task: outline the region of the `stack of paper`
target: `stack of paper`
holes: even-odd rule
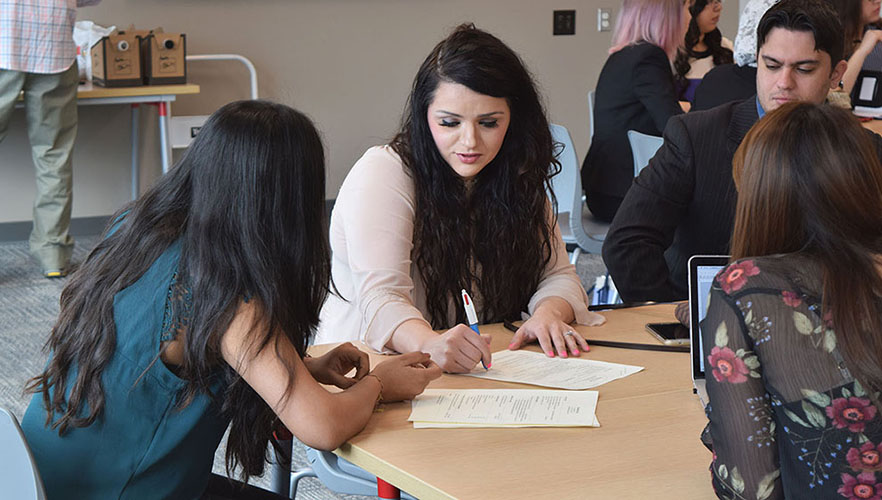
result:
[[[497,427],[565,427],[588,426],[599,427],[595,412],[598,396],[597,391],[585,391],[579,392],[550,390],[486,389],[429,389],[412,401],[412,411],[408,420],[414,422],[414,428]]]
[[[578,390],[592,388],[641,371],[644,367],[577,358],[550,358],[541,353],[520,350],[516,351],[503,350],[492,354],[492,369],[485,370],[479,366],[470,373],[464,375],[502,381],[513,382],[563,389]]]

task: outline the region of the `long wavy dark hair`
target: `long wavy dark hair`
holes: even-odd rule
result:
[[[733,157],[733,171],[738,197],[731,249],[733,259],[755,256],[794,253],[806,256],[818,264],[822,273],[822,307],[824,314],[831,314],[838,345],[850,371],[865,386],[877,407],[879,402],[875,394],[882,389],[882,336],[882,279],[879,268],[882,251],[882,169],[871,137],[849,111],[832,106],[789,102],[767,115],[750,130]]]
[[[518,316],[526,307],[552,254],[553,220],[546,192],[552,175],[559,171],[546,115],[531,76],[518,56],[498,38],[469,24],[463,24],[437,45],[422,64],[415,78],[399,131],[391,143],[415,184],[414,262],[426,287],[429,320],[435,329],[449,328],[448,305],[459,300],[461,288],[472,289],[475,284],[483,299],[482,317],[485,322],[495,322]],[[510,124],[499,153],[475,178],[469,189],[440,154],[429,129],[427,111],[440,82],[459,83],[480,94],[506,99],[510,109]],[[457,322],[465,322],[463,309],[457,307]]]
[[[278,420],[273,411],[224,360],[220,351],[221,339],[245,296],[261,310],[261,321],[252,326],[251,341],[258,349],[277,348],[282,335],[303,355],[328,291],[330,268],[329,253],[323,232],[324,154],[320,138],[310,119],[289,107],[264,101],[241,101],[226,105],[211,116],[177,165],[140,198],[122,208],[111,219],[103,240],[94,248],[62,292],[60,314],[45,347],[53,354],[44,372],[29,381],[28,391],[42,393],[50,424],[62,435],[71,428],[90,426],[106,408],[101,376],[116,352],[117,336],[114,319],[114,295],[136,282],[175,240],[182,241],[178,277],[191,289],[192,312],[184,339],[184,361],[175,373],[188,383],[179,398],[184,407],[199,393],[209,394],[231,420],[226,459],[228,472],[241,464],[244,477],[263,473],[268,440],[278,447],[271,435]],[[210,385],[220,371],[227,380],[224,394],[211,394]],[[287,359],[289,392],[293,387],[294,365]]]
[[[697,23],[697,17],[710,2],[707,0],[696,0],[689,8],[692,17],[685,37],[684,48],[677,51],[677,55],[674,61],[675,76],[678,87],[681,91],[681,100],[688,85],[686,77],[691,68],[688,58],[705,56],[706,52],[698,53],[694,51],[694,47],[701,39],[701,32]],[[718,27],[704,35],[703,41],[706,45],[715,66],[733,63],[734,59],[732,50],[722,46],[722,35]]]

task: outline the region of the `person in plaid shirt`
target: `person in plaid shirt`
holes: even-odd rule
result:
[[[37,189],[33,213],[33,228],[29,241],[32,254],[40,264],[46,277],[61,277],[67,274],[73,242],[69,232],[72,198],[72,152],[77,129],[76,95],[78,79],[73,31],[77,7],[97,4],[101,0],[0,0],[0,143],[5,138],[15,102],[23,90],[29,136],[35,168]]]

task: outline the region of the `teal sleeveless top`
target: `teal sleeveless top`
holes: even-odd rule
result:
[[[180,254],[180,241],[169,247],[135,283],[121,291],[114,298],[114,316],[117,340],[116,351],[102,374],[102,382],[105,395],[105,409],[92,425],[84,428],[71,428],[62,436],[45,425],[47,414],[40,393],[34,395],[22,421],[22,427],[35,459],[50,499],[133,499],[198,498],[206,488],[213,464],[214,453],[229,422],[220,415],[220,403],[201,393],[187,407],[179,408],[179,396],[185,385],[158,357],[161,338],[170,321],[167,315]],[[224,388],[222,372],[219,368],[211,385],[213,394],[221,395]]]

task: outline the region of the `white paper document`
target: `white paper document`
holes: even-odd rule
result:
[[[579,390],[596,387],[614,380],[642,371],[644,367],[577,358],[550,358],[541,353],[520,350],[516,351],[503,350],[492,354],[492,367],[486,371],[479,366],[471,372],[465,375],[487,379],[528,384],[562,389]]]
[[[414,428],[445,427],[555,427],[599,426],[595,414],[598,395],[596,391],[572,392],[568,391],[503,389],[428,389],[412,401],[412,411],[408,420],[414,422]]]

